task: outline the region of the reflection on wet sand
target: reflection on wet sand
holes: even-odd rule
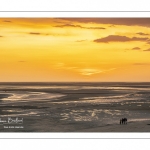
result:
[[[16,84],[13,86],[4,85],[0,87],[0,117],[24,117],[24,124],[25,128],[17,131],[34,132],[44,132],[55,131],[53,132],[62,131],[93,131],[98,127],[103,127],[104,131],[106,132],[109,125],[108,132],[111,131],[111,127],[114,127],[114,125],[118,125],[120,118],[128,117],[128,126],[134,122],[146,121],[150,120],[150,115],[149,111],[150,103],[149,85],[142,87],[143,88],[131,84],[127,86],[122,85],[113,87],[113,85],[101,86],[103,85],[93,85],[96,83],[88,83],[90,84],[83,85],[79,84],[75,85],[67,85],[63,86],[62,84],[54,85],[22,86],[21,85],[17,86]],[[4,131],[4,129],[0,125],[0,131]],[[100,128],[96,130],[102,131]],[[116,131],[119,130],[117,126]],[[12,131],[16,131],[15,129],[12,129]],[[115,128],[112,130],[115,131]]]

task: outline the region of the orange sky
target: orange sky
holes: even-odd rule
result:
[[[129,81],[133,82],[138,81],[150,81],[150,18],[0,18],[0,82],[41,81],[89,81],[101,81],[105,82],[116,81]]]

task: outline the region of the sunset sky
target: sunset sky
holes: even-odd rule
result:
[[[78,81],[98,82],[102,81],[104,82],[117,81],[126,82],[128,81],[133,82],[150,81],[150,18],[1,18],[0,21],[0,82],[14,82],[39,81],[43,82]]]

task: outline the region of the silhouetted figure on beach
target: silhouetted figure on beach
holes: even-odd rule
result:
[[[121,119],[120,120],[120,124],[127,124],[127,118],[123,118]]]
[[[127,123],[127,118],[124,118],[124,121],[126,125]]]

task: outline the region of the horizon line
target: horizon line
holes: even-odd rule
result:
[[[76,83],[74,82],[79,83],[92,83],[90,82],[95,83],[113,83],[111,82],[115,83],[113,82],[124,83],[130,83],[128,82],[133,83],[146,83],[144,82],[149,83],[150,83],[150,81],[0,81],[0,83]]]

